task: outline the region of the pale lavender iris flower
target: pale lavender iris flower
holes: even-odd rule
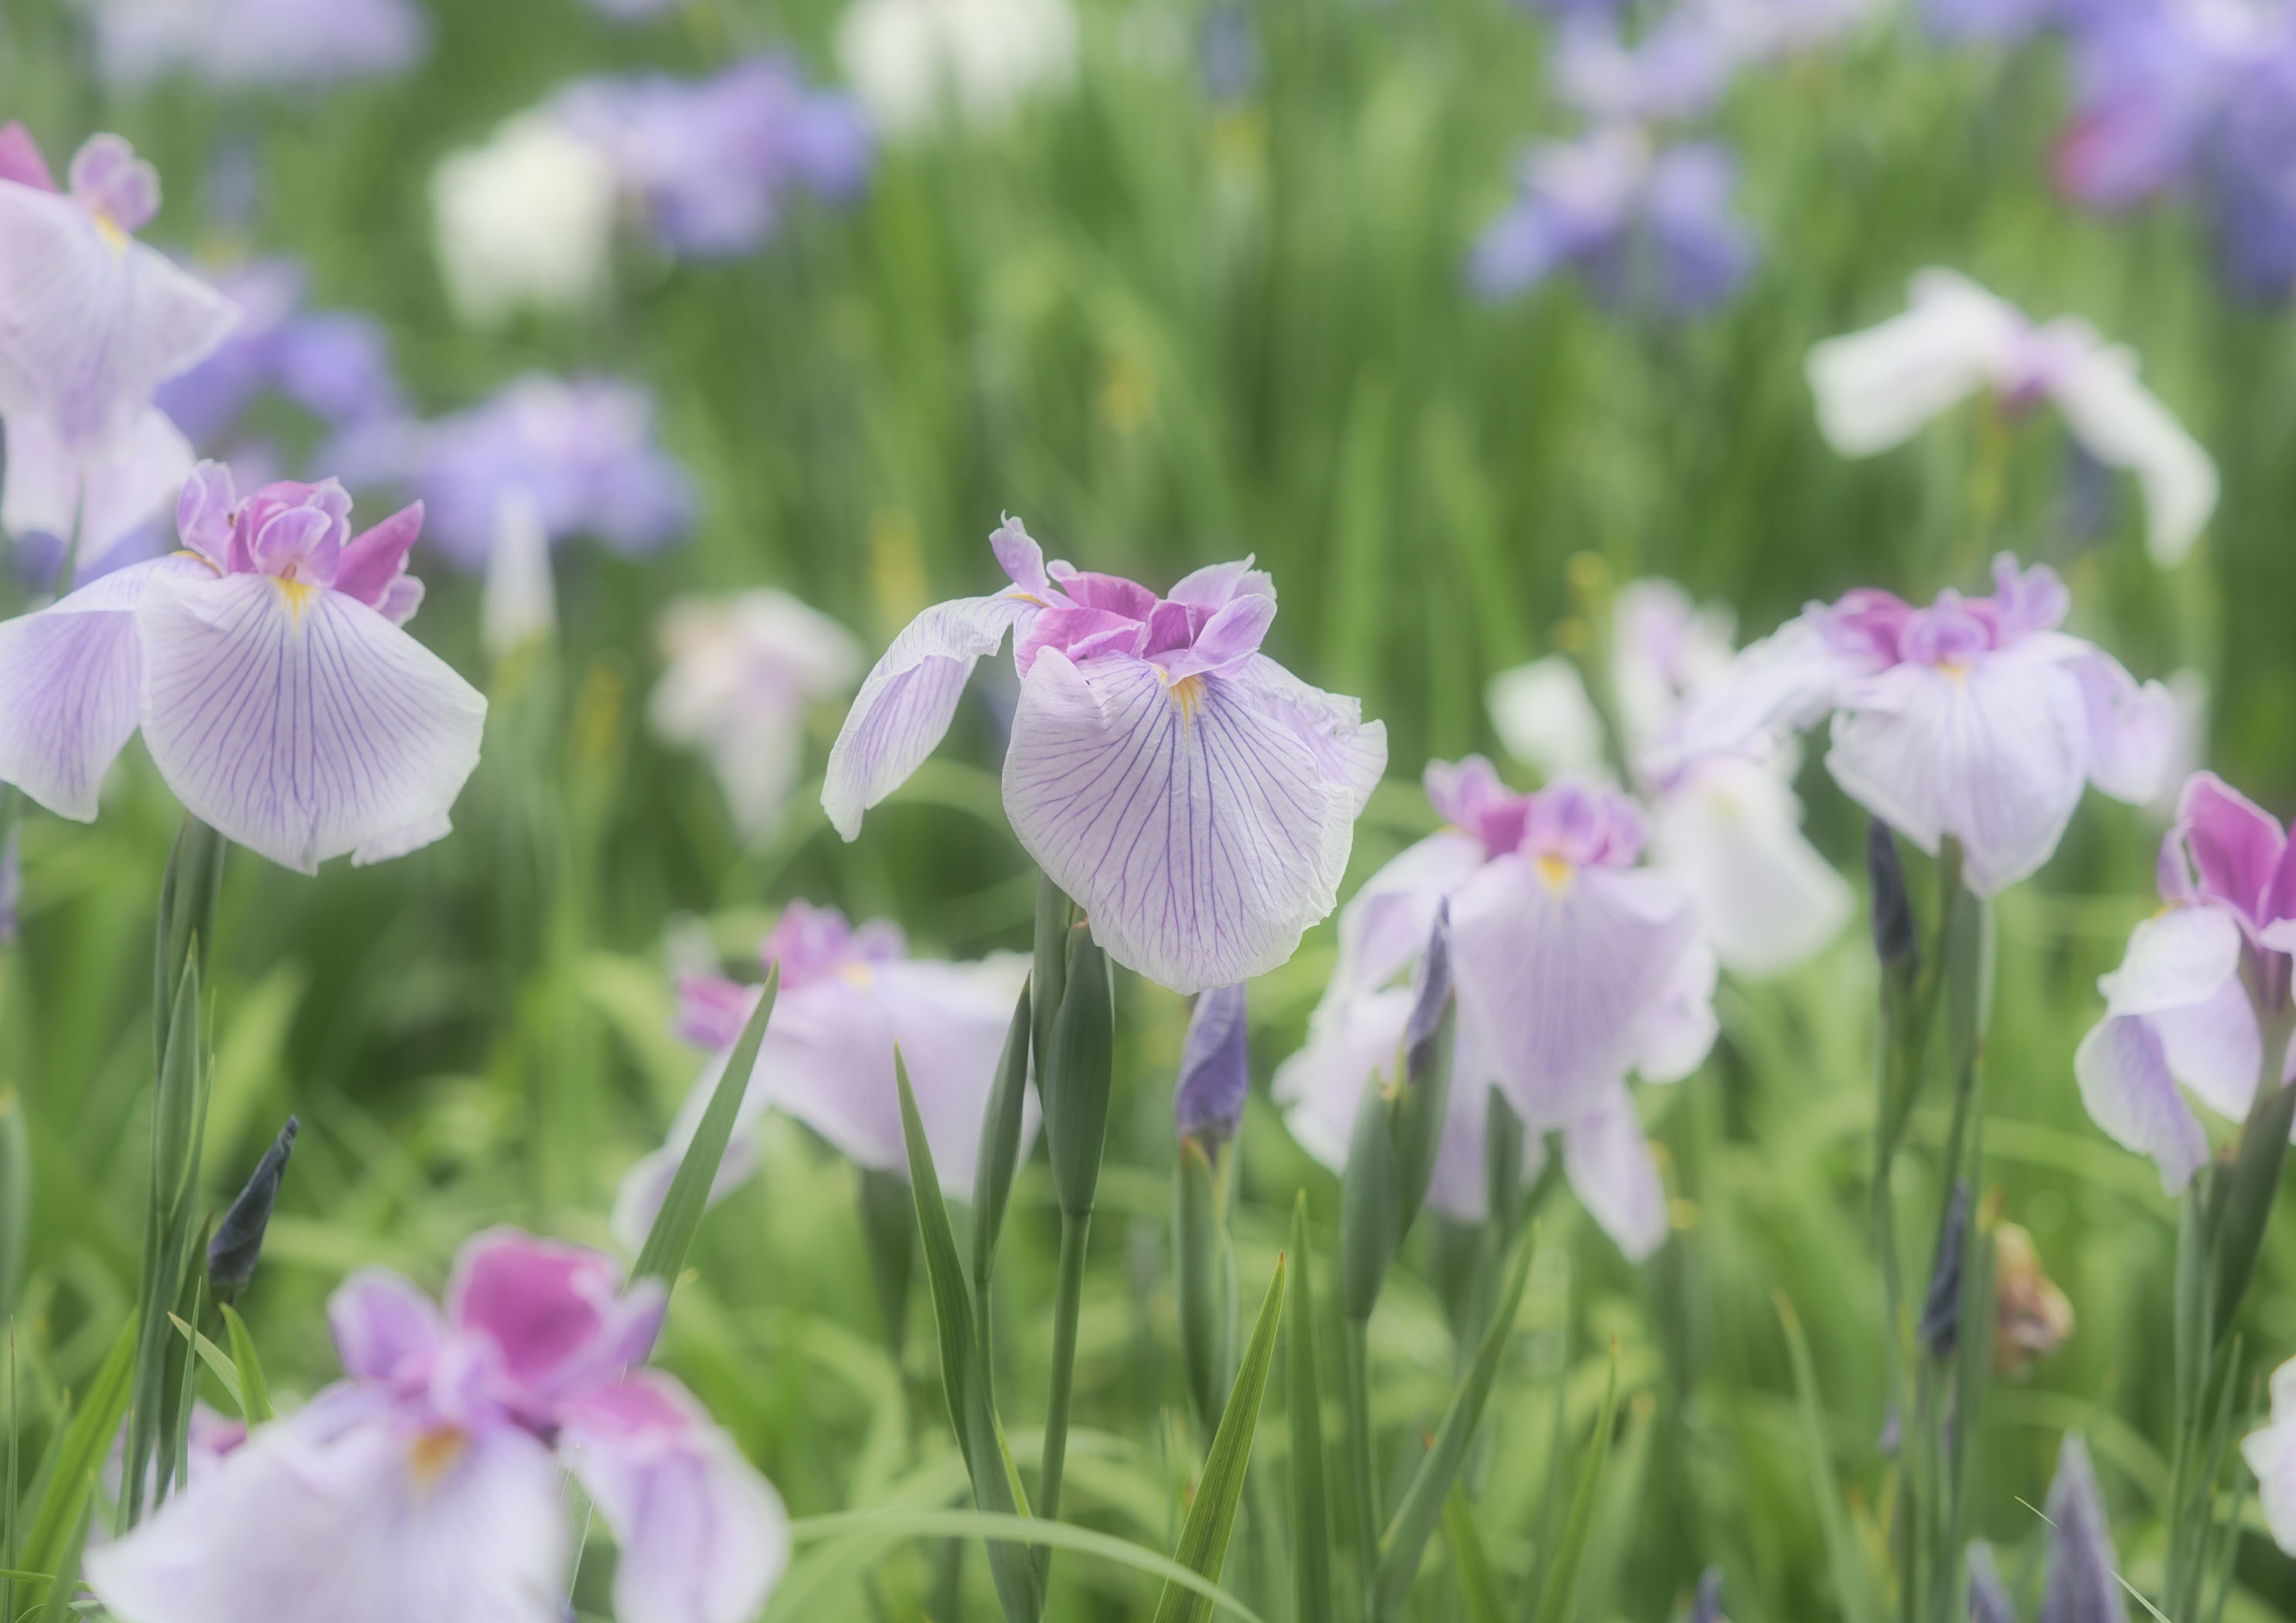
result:
[[[603,1254],[502,1229],[477,1236],[460,1252],[442,1311],[405,1278],[373,1267],[353,1275],[331,1299],[329,1316],[347,1377],[291,1416],[266,1426],[130,1535],[87,1556],[87,1582],[121,1623],[547,1623],[564,1619],[570,1554],[562,1476],[576,1478],[619,1547],[613,1603],[623,1623],[744,1623],[757,1613],[789,1561],[788,1519],[776,1493],[677,1381],[641,1367],[660,1328],[667,1292],[656,1280],[622,1290],[619,1266]]]
[[[324,88],[403,71],[422,58],[429,43],[428,20],[414,0],[91,0],[100,71],[108,82],[135,89],[179,70],[218,87],[239,90],[255,86]]]
[[[1183,995],[1239,982],[1287,961],[1306,929],[1332,911],[1357,816],[1386,765],[1384,725],[1362,722],[1358,701],[1310,687],[1259,650],[1276,611],[1272,581],[1246,560],[1195,570],[1162,598],[1132,581],[1050,564],[1018,521],[1008,520],[990,541],[1012,586],[995,594],[929,608],[896,638],[864,684],[831,754],[822,802],[840,835],[856,838],[865,813],[904,783],[946,734],[973,665],[1013,632],[1021,690],[1003,769],[1004,809],[1024,848],[1088,914],[1095,938],[1118,962]]]
[[[422,600],[422,584],[406,574],[406,555],[422,524],[419,504],[354,537],[349,498],[338,484],[272,483],[239,500],[228,469],[210,462],[194,471],[177,509],[180,553],[111,574],[47,608],[0,625],[0,776],[60,816],[92,821],[104,772],[138,727],[163,778],[192,813],[240,844],[305,873],[340,854],[360,865],[401,855],[445,835],[451,806],[476,764],[486,706],[482,696],[401,627]]]
[[[861,646],[846,627],[783,591],[762,587],[724,599],[682,599],[672,603],[660,618],[658,635],[667,667],[649,701],[649,721],[658,737],[702,751],[715,770],[739,832],[749,840],[763,839],[779,828],[803,760],[808,715],[817,702],[850,693],[864,669]]]
[[[2059,630],[2070,602],[2062,581],[2044,565],[2022,570],[2005,553],[1994,561],[1995,594],[1972,599],[1948,588],[1924,610],[1881,590],[1855,589],[1833,605],[1814,604],[1780,630],[1742,652],[1729,673],[1692,704],[1652,756],[1660,767],[1739,746],[1778,728],[1800,729],[1833,716],[1828,771],[1853,800],[1932,854],[1948,836],[1961,842],[1969,887],[1988,897],[2036,871],[2054,852],[2087,784],[2132,805],[2153,798],[2177,735],[2177,701],[2158,680],[2139,685],[2109,653]]]
[[[0,423],[4,423],[7,454],[0,524],[12,536],[78,537],[80,555],[97,559],[171,504],[193,463],[191,446],[152,402],[160,384],[195,365],[224,341],[238,314],[231,300],[133,236],[158,211],[158,175],[119,135],[97,135],[81,147],[70,164],[68,193],[56,190],[36,143],[19,123],[0,129]]]
[[[896,1045],[908,1073],[941,1185],[955,1199],[969,1198],[987,1102],[1029,963],[1019,954],[997,954],[968,964],[910,957],[898,927],[879,919],[855,929],[838,911],[793,900],[758,947],[761,963],[780,964],[781,983],[728,1149],[710,1193],[715,1201],[754,1173],[758,1164],[758,1128],[767,1110],[777,1110],[808,1126],[864,1169],[906,1173],[907,1164],[895,1069]],[[648,1230],[759,995],[759,988],[704,974],[680,978],[679,1034],[715,1056],[695,1081],[662,1149],[640,1160],[624,1178],[612,1215],[615,1236],[634,1251]],[[1035,1132],[1037,1107],[1032,1091],[1024,1105],[1023,1154]]]
[[[1484,1217],[1483,1142],[1490,1087],[1497,1086],[1525,1125],[1531,1165],[1540,1160],[1545,1133],[1560,1132],[1565,1171],[1586,1208],[1631,1258],[1647,1255],[1666,1234],[1665,1194],[1627,1079],[1675,1082],[1698,1069],[1718,1031],[1711,1006],[1718,967],[1688,894],[1663,873],[1636,865],[1644,834],[1639,809],[1617,791],[1566,779],[1530,796],[1509,791],[1480,757],[1427,768],[1427,792],[1447,827],[1406,850],[1367,881],[1341,914],[1339,961],[1301,1051],[1279,1068],[1273,1088],[1297,1139],[1325,1165],[1343,1166],[1356,1104],[1365,1085],[1395,1086],[1413,994],[1408,984],[1440,906],[1448,899],[1458,1022],[1447,1125],[1429,1197],[1437,1209],[1467,1222]]]
[[[2209,1139],[2181,1089],[2230,1121],[2244,1120],[2262,1076],[2296,1076],[2296,1052],[2266,1053],[2264,1032],[2285,1031],[2292,997],[2292,955],[2296,955],[2296,853],[2279,822],[2205,771],[2187,780],[2161,853],[2157,879],[2164,909],[2136,927],[2121,966],[2098,982],[2107,999],[2106,1015],[2082,1040],[2074,1062],[2081,1094],[2094,1119],[2120,1144],[2152,1158],[2170,1194],[2182,1190],[2210,1154]]]
[[[1734,654],[1731,616],[1718,605],[1699,606],[1672,581],[1652,578],[1627,585],[1615,600],[1611,635],[1610,683],[1632,781],[1651,813],[1651,864],[1676,878],[1697,902],[1704,931],[1725,968],[1753,979],[1781,973],[1810,957],[1835,937],[1853,909],[1849,887],[1801,832],[1802,808],[1792,785],[1801,758],[1791,739],[1776,734],[1749,737],[1733,748],[1656,765],[1653,753],[1693,699],[1726,676]],[[1601,722],[1573,661],[1557,654],[1498,674],[1490,684],[1488,701],[1495,726],[1510,753],[1537,766],[1544,776],[1608,776]]]
[[[1815,345],[1806,363],[1822,432],[1833,449],[1847,456],[1868,456],[1905,443],[1926,422],[1981,391],[1988,391],[2001,410],[2020,416],[2045,401],[2054,405],[2081,450],[2106,466],[2135,472],[2146,500],[2148,551],[2157,563],[2171,567],[2187,555],[2215,507],[2220,481],[2213,461],[2167,407],[2141,383],[2134,353],[2107,342],[2085,321],[2067,316],[2036,325],[2021,310],[1956,272],[1931,267],[1916,274],[1910,284],[1908,310],[1866,330]]]
[[[811,90],[791,59],[761,54],[695,82],[660,74],[578,80],[560,93],[552,108],[565,128],[602,152],[640,218],[668,250],[691,257],[719,257],[749,252],[773,234],[789,193],[799,189],[830,201],[849,201],[865,186],[873,158],[873,140],[856,104],[841,92]]]
[[[1566,269],[1578,270],[1603,299],[1689,315],[1714,308],[1733,295],[1756,261],[1752,241],[1731,211],[1736,166],[1726,150],[1711,143],[1685,143],[1660,151],[1641,126],[1620,121],[1599,127],[1575,143],[1536,143],[1521,159],[1517,201],[1480,237],[1468,261],[1469,282],[1483,297],[1496,299],[1521,292]]]

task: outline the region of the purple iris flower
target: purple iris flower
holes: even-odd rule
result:
[[[0,624],[0,777],[65,817],[93,820],[103,773],[139,726],[160,773],[189,811],[237,842],[302,873],[347,852],[357,865],[397,857],[445,835],[448,810],[477,761],[486,701],[445,663],[400,628],[422,601],[422,584],[406,574],[406,556],[422,525],[419,503],[354,537],[348,496],[336,482],[270,484],[238,500],[228,469],[209,462],[194,470],[178,505],[179,553],[111,574],[38,611]]]
[[[911,958],[899,928],[882,919],[855,928],[836,910],[792,900],[758,950],[761,963],[780,965],[780,987],[726,1157],[710,1193],[714,1201],[750,1176],[758,1166],[758,1125],[769,1109],[803,1121],[863,1168],[906,1173],[906,1160],[895,1067],[896,1047],[907,1070],[940,1181],[954,1199],[969,1199],[984,1115],[1028,961],[1009,952],[967,963]],[[759,988],[709,975],[681,976],[678,1034],[714,1056],[694,1084],[662,1149],[641,1160],[624,1178],[612,1217],[616,1238],[634,1250],[648,1230],[759,995]],[[1023,1154],[1037,1128],[1034,1092],[1024,1103]]]
[[[1725,149],[1710,143],[1685,143],[1654,153],[1648,133],[1636,125],[1620,123],[1600,127],[1575,143],[1535,143],[1521,161],[1519,199],[1483,234],[1469,258],[1468,277],[1478,292],[1492,299],[1528,290],[1563,269],[1577,269],[1588,278],[1600,297],[1615,303],[1654,304],[1685,316],[1712,308],[1726,301],[1742,283],[1757,258],[1751,239],[1730,210],[1736,166]]]
[[[1241,985],[1208,989],[1197,998],[1186,1031],[1175,1098],[1177,1130],[1181,1137],[1193,1137],[1210,1149],[1235,1137],[1250,1087],[1245,992]]]
[[[430,41],[427,20],[414,0],[91,0],[100,70],[107,81],[133,88],[179,70],[220,87],[239,88],[259,86],[322,87],[400,72],[421,59]]]
[[[1330,1166],[1343,1166],[1355,1109],[1364,1086],[1394,1086],[1414,996],[1409,981],[1447,901],[1458,1020],[1447,1125],[1429,1197],[1438,1209],[1468,1222],[1484,1215],[1483,1143],[1490,1088],[1497,1086],[1524,1123],[1533,1165],[1546,1131],[1561,1132],[1565,1171],[1584,1204],[1630,1257],[1645,1256],[1665,1235],[1665,1194],[1627,1083],[1630,1073],[1669,1083],[1694,1072],[1715,1039],[1716,956],[1702,940],[1695,902],[1671,877],[1638,865],[1644,837],[1641,809],[1622,793],[1565,778],[1532,795],[1507,791],[1485,758],[1429,766],[1426,793],[1447,826],[1403,852],[1367,881],[1341,914],[1339,963],[1310,1024],[1308,1045],[1278,1069],[1273,1089],[1302,1146]]]
[[[602,378],[572,381],[532,373],[513,381],[484,405],[401,432],[394,455],[399,477],[413,485],[427,505],[432,538],[457,566],[475,570],[485,566],[508,502],[531,502],[553,541],[586,533],[622,554],[647,554],[681,539],[691,524],[694,502],[685,472],[652,440],[652,399],[642,388]]]
[[[1818,604],[1740,654],[1730,674],[1695,701],[1653,756],[1662,765],[1737,747],[1777,727],[1803,728],[1833,716],[1827,767],[1841,789],[1870,812],[1932,854],[1948,835],[1961,842],[1969,887],[1989,896],[2034,872],[2053,854],[2087,783],[2133,805],[2152,799],[2177,736],[2177,701],[2159,681],[2138,684],[2112,655],[2060,630],[2070,600],[2058,576],[2043,565],[2022,570],[2005,553],[1994,561],[1995,594],[1972,599],[1948,588],[1924,610],[1881,590],[1857,588],[1832,606]]]
[[[2157,878],[2165,909],[2136,927],[2120,967],[2098,983],[2107,1000],[2106,1016],[2085,1037],[2074,1062],[2081,1094],[2092,1116],[2118,1143],[2154,1158],[2168,1193],[2179,1192],[2209,1155],[2208,1137],[2180,1092],[2180,1084],[2218,1115],[2243,1120],[2261,1076],[2290,1077],[2292,1055],[2264,1053],[2262,1016],[2284,1017],[2292,997],[2292,954],[2296,954],[2296,857],[2281,824],[2208,772],[2188,779],[2161,849]]]
[[[192,447],[152,401],[160,384],[195,365],[224,341],[238,314],[231,300],[133,237],[159,207],[159,176],[119,136],[99,134],[80,148],[70,166],[69,193],[56,190],[37,145],[20,124],[0,130],[0,423],[4,423],[7,454],[0,523],[13,536],[77,537],[82,557],[99,558],[173,501],[193,463]]]
[[[1726,90],[1742,60],[1732,40],[1711,11],[1686,6],[1669,12],[1631,45],[1624,40],[1616,23],[1588,14],[1564,26],[1555,45],[1551,70],[1562,99],[1599,121],[1692,119],[1711,110]]]
[[[973,665],[1013,632],[1021,692],[1003,771],[1004,808],[1021,842],[1048,876],[1086,909],[1096,939],[1118,962],[1183,995],[1234,984],[1287,961],[1305,930],[1333,909],[1357,816],[1386,765],[1384,725],[1361,722],[1359,702],[1311,687],[1259,651],[1276,612],[1272,580],[1244,560],[1195,570],[1163,597],[1132,581],[1051,563],[1018,520],[1006,520],[990,543],[1012,585],[992,596],[955,600],[926,610],[898,636],[864,683],[831,754],[822,803],[846,840],[857,836],[865,811],[897,790],[944,736]]]
[[[775,54],[750,58],[702,81],[686,81],[659,74],[578,81],[560,94],[554,110],[565,128],[600,151],[650,228],[674,252],[697,257],[736,255],[757,248],[775,228],[786,193],[800,188],[831,201],[849,201],[865,185],[873,157],[873,141],[856,105],[842,92],[809,90],[791,59]]]
[[[398,1274],[371,1267],[353,1275],[330,1299],[329,1319],[347,1376],[291,1416],[264,1427],[127,1537],[88,1555],[87,1582],[115,1615],[141,1623],[561,1623],[570,1560],[562,1475],[573,1475],[619,1544],[614,1611],[628,1623],[742,1623],[756,1614],[787,1565],[791,1537],[780,1496],[679,1382],[641,1368],[660,1329],[667,1292],[656,1280],[622,1290],[617,1264],[597,1252],[498,1228],[464,1245],[448,1285],[444,1309]]]
[[[2296,283],[2296,22],[2292,22],[2272,53],[2251,70],[2244,90],[2226,109],[2211,176],[2211,201],[2225,275],[2236,290],[2261,299],[2284,299]]]

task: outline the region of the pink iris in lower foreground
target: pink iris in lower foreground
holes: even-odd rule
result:
[[[1947,589],[1925,610],[1877,589],[1853,590],[1833,605],[1816,604],[1738,656],[1731,670],[1693,704],[1656,752],[1660,768],[1739,745],[1775,727],[1802,728],[1833,716],[1828,772],[1853,799],[1933,855],[1947,836],[1961,842],[1968,885],[1988,896],[2032,873],[2053,854],[2087,783],[2132,805],[2148,802],[2159,790],[2177,734],[2177,702],[2160,682],[2138,684],[2111,654],[2059,630],[2070,602],[2060,578],[2044,565],[2021,570],[2007,553],[1994,560],[1995,594],[1973,599]]]
[[[2076,1051],[2075,1068],[2083,1100],[2093,1118],[2116,1142],[2154,1159],[2167,1193],[2180,1192],[2210,1155],[2208,1136],[2179,1090],[2186,1087],[2215,1113],[2237,1122],[2246,1117],[2260,1079],[2291,1078],[2292,971],[2296,963],[2296,848],[2278,822],[2209,772],[2189,778],[2179,798],[2177,819],[2165,837],[2157,871],[2164,908],[2136,927],[2120,970],[2100,979],[2108,1011]]]
[[[393,857],[444,836],[450,807],[477,763],[486,701],[465,680],[401,628],[422,600],[422,584],[406,574],[406,556],[422,525],[419,503],[353,537],[349,497],[336,482],[268,484],[240,502],[226,467],[208,462],[195,470],[177,507],[182,552],[106,576],[45,609],[0,624],[0,775],[60,816],[92,821],[103,774],[138,727],[161,775],[189,811],[238,843],[305,873],[346,852],[358,864]]]
[[[1644,825],[1634,802],[1615,791],[1564,780],[1534,795],[1509,791],[1480,757],[1428,767],[1427,793],[1449,826],[1406,850],[1371,878],[1341,914],[1339,962],[1301,1051],[1279,1068],[1273,1088],[1302,1145],[1330,1166],[1343,1164],[1355,1109],[1364,1085],[1394,1086],[1412,995],[1408,980],[1447,898],[1458,1018],[1447,1124],[1429,1197],[1438,1209],[1468,1222],[1484,1217],[1483,1137],[1490,1087],[1498,1087],[1529,1130],[1534,1166],[1546,1131],[1561,1132],[1565,1170],[1584,1204],[1630,1257],[1645,1256],[1665,1235],[1664,1192],[1626,1081],[1631,1071],[1656,1083],[1677,1080],[1698,1068],[1718,1032],[1710,1004],[1718,971],[1691,897],[1667,874],[1638,866]]]
[[[617,1265],[601,1254],[500,1229],[472,1240],[458,1257],[443,1313],[404,1278],[380,1269],[354,1274],[330,1302],[330,1322],[348,1379],[325,1389],[297,1414],[264,1428],[124,1539],[87,1555],[87,1582],[122,1623],[563,1623],[570,1547],[561,1472],[576,1477],[619,1546],[614,1606],[622,1623],[747,1623],[788,1562],[789,1527],[778,1496],[677,1381],[639,1369],[660,1326],[666,1295],[657,1281],[620,1292]]]
[[[1307,929],[1331,913],[1351,846],[1354,822],[1386,766],[1384,725],[1361,721],[1359,702],[1311,687],[1259,651],[1276,612],[1273,582],[1245,560],[1196,570],[1161,598],[1137,583],[1051,563],[1017,521],[1007,521],[990,542],[1013,585],[995,595],[944,602],[924,611],[896,638],[863,684],[830,757],[822,803],[842,836],[855,838],[865,813],[904,783],[945,735],[972,666],[1012,632],[1021,688],[1003,770],[1004,809],[1028,854],[1089,914],[1095,936],[1116,961],[1184,995],[1234,984],[1284,963]]]
[[[1001,953],[972,963],[910,958],[899,928],[882,919],[854,929],[840,912],[792,900],[758,950],[761,963],[780,963],[781,982],[731,1141],[711,1191],[713,1201],[753,1173],[758,1165],[757,1127],[768,1109],[778,1109],[811,1127],[864,1169],[906,1173],[906,1160],[894,1062],[897,1044],[907,1070],[941,1185],[953,1198],[969,1199],[987,1102],[1029,963],[1021,954]],[[714,1054],[681,1108],[664,1148],[641,1160],[624,1178],[613,1215],[615,1238],[634,1251],[642,1244],[759,995],[758,986],[691,974],[680,980],[679,1035]],[[1034,1090],[1024,1099],[1023,1154],[1037,1127]]]

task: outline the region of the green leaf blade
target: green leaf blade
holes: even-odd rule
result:
[[[631,1272],[633,1281],[652,1278],[672,1283],[681,1268],[709,1205],[709,1194],[729,1143],[777,995],[781,971],[777,961],[769,969],[758,1004],[734,1049],[660,1206]]]

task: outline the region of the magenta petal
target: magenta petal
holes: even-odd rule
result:
[[[1238,597],[1213,614],[1186,651],[1159,660],[1172,679],[1203,672],[1225,672],[1257,653],[1275,618],[1275,603],[1272,597],[1248,595]]]
[[[499,1228],[477,1236],[462,1247],[447,1294],[447,1316],[458,1329],[477,1332],[490,1339],[502,1355],[504,1373],[529,1392],[545,1389],[574,1370],[589,1368],[619,1335],[622,1316],[617,1310],[621,1269],[604,1253],[540,1239],[515,1229]]]
[[[1632,1096],[1621,1083],[1603,1091],[1594,1105],[1565,1127],[1562,1135],[1565,1173],[1582,1204],[1631,1261],[1644,1259],[1665,1238],[1669,1225],[1666,1199],[1656,1160],[1644,1136]]]
[[[2164,1193],[2173,1195],[2182,1191],[2208,1157],[2208,1143],[2200,1125],[2179,1093],[2158,1036],[2144,1016],[2110,1016],[2090,1029],[2075,1053],[2075,1072],[2083,1101],[2095,1123],[2123,1147],[2152,1156],[2160,1170]]]
[[[2270,914],[2259,919],[2259,909],[2268,889],[2276,888],[2288,843],[2278,822],[2211,772],[2203,771],[2189,778],[2179,797],[2177,826],[2202,887],[2209,895],[2230,905],[2252,922],[2269,922]]]
[[[1329,775],[1314,750],[1244,684],[1210,675],[1168,685],[1151,663],[1107,658],[1081,669],[1048,648],[1024,681],[1003,773],[1006,812],[1025,849],[1088,913],[1095,938],[1117,961],[1184,995],[1247,980],[1287,960],[1307,928],[1331,912],[1352,839],[1356,786]]]
[[[774,1489],[676,1381],[649,1372],[578,1398],[562,1410],[561,1456],[588,1493],[620,1548],[615,1582],[615,1611],[621,1623],[747,1623],[757,1615],[790,1561],[791,1541],[786,1512]]]
[[[424,512],[423,504],[417,500],[353,538],[342,548],[334,578],[334,589],[381,611],[392,588],[405,576],[408,552],[421,533]]]
[[[47,193],[55,193],[58,189],[35,138],[20,120],[12,120],[0,127],[0,182],[18,184]]]

